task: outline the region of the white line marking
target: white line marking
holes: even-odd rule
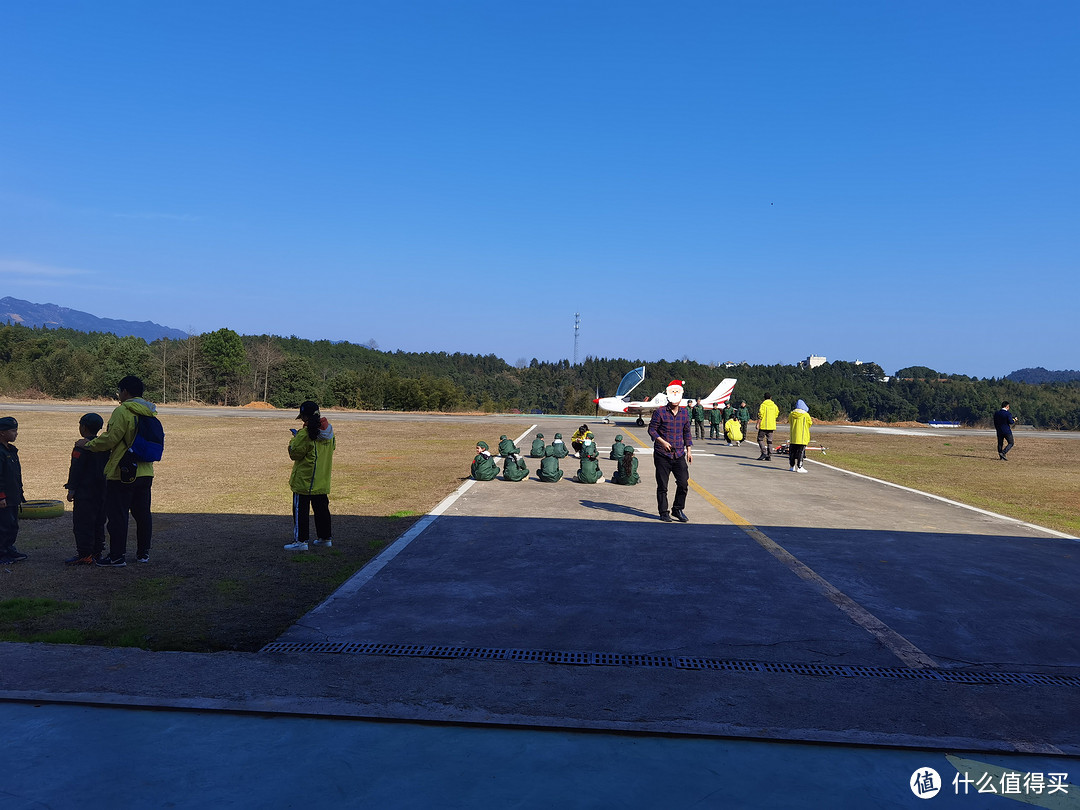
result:
[[[926,492],[843,469],[821,461],[807,459],[805,460],[842,473],[899,489],[908,492],[917,494],[958,507],[1008,522],[1014,523],[1028,528],[1043,532],[1062,539],[1080,541],[1080,538],[1061,532],[996,513]]]
[[[316,614],[326,608],[339,597],[350,597],[363,587],[417,537],[430,527],[450,506],[476,483],[475,479],[469,479],[440,503],[349,579],[323,602],[306,615]],[[515,443],[519,441],[538,425],[533,424]]]

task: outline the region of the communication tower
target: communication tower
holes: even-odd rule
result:
[[[574,336],[574,345],[573,364],[575,367],[578,363],[579,330],[580,332],[580,313],[575,313]]]

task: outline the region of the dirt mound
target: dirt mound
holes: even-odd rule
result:
[[[269,403],[262,401],[253,401],[241,407],[249,409],[261,409],[265,410],[267,409],[272,410],[276,408]]]

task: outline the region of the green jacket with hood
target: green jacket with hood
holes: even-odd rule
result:
[[[137,416],[157,416],[155,404],[136,396],[120,403],[113,411],[109,419],[105,432],[87,442],[85,446],[87,450],[94,452],[109,452],[110,454],[105,466],[105,475],[108,480],[120,480],[119,463],[134,440],[137,430]],[[153,477],[154,473],[153,462],[139,462],[137,468],[136,477]]]
[[[621,460],[625,447],[622,434],[616,435],[609,454],[609,459],[617,460]]]
[[[311,438],[307,428],[302,426],[289,442],[289,455],[294,463],[290,481],[291,490],[298,495],[330,494],[332,463],[333,454],[336,447],[336,440],[331,424],[323,417],[320,422],[320,431],[315,439]]]

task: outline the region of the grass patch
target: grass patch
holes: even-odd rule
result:
[[[848,434],[823,434],[829,452],[822,460],[828,464],[944,497],[1075,536],[1080,535],[1080,502],[1075,495],[1080,489],[1080,459],[1071,449],[1073,441],[1024,435],[1020,433],[1006,463],[998,460],[994,436],[962,436],[946,441],[934,436],[903,436]]]
[[[258,650],[322,601],[380,551],[459,486],[468,473],[477,438],[494,439],[521,427],[518,423],[439,423],[425,432],[414,422],[340,420],[328,411],[338,439],[331,497],[335,547],[291,554],[282,549],[292,532],[287,445],[295,414],[291,411],[258,418],[162,415],[170,445],[166,459],[158,464],[153,488],[154,538],[150,564],[134,563],[135,526],[130,530],[127,568],[66,567],[62,561],[74,553],[70,508],[61,518],[21,522],[18,547],[31,557],[8,570],[0,583],[7,600],[42,600],[42,605],[66,605],[32,614],[24,604],[16,624],[0,619],[0,638],[15,641],[46,641],[189,651]],[[20,412],[19,448],[28,499],[65,498],[64,486],[80,415],[92,409],[108,419],[112,407],[94,403],[70,412]],[[434,438],[447,463],[430,464]]]
[[[78,604],[71,602],[65,602],[52,599],[19,597],[0,601],[0,624],[10,624],[14,622],[46,616],[58,612],[77,608]]]

